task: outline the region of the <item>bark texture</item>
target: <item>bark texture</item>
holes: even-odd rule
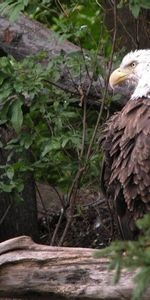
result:
[[[10,54],[18,60],[30,55],[34,55],[41,51],[47,51],[48,55],[48,58],[53,57],[60,54],[61,51],[64,51],[66,53],[70,53],[74,51],[79,51],[78,47],[68,41],[66,41],[63,43],[59,41],[59,40],[53,32],[40,23],[34,20],[34,21],[27,17],[21,14],[17,22],[11,23],[7,18],[0,16],[0,47],[5,53]]]
[[[21,235],[30,235],[36,242],[38,239],[38,233],[37,214],[36,195],[33,175],[27,171],[23,179],[24,183],[24,189],[21,195],[24,201],[17,202],[15,198],[13,193],[0,193],[0,242],[10,238],[15,237]],[[0,127],[0,139],[4,146],[14,135],[14,131],[10,130]],[[7,158],[10,152],[5,150],[0,149],[0,165],[5,165],[7,162]],[[31,160],[31,156],[29,152],[24,151],[24,156],[29,160]],[[19,154],[14,154],[14,157],[12,157],[12,161],[15,162],[19,160]]]
[[[14,297],[24,297],[24,299],[50,299],[71,299],[85,299],[114,300],[131,299],[131,295],[133,288],[132,279],[135,273],[124,271],[120,282],[116,285],[112,285],[113,272],[108,272],[107,268],[108,264],[107,260],[102,258],[98,259],[94,257],[95,249],[53,247],[41,245],[33,243],[29,237],[23,236],[1,243],[0,248],[0,296],[3,297],[9,296]],[[142,300],[148,300],[150,296],[150,289]]]
[[[129,9],[128,4],[126,7],[124,6],[121,8],[117,9],[117,32],[116,49],[126,48],[128,52],[129,51],[142,48],[149,48],[150,32],[149,20],[150,16],[150,11],[147,9],[141,9],[139,16],[136,20],[132,13]],[[106,15],[105,19],[105,23],[109,32],[112,37],[113,35],[114,26],[113,13],[113,5],[114,5],[111,1],[107,1],[103,0],[103,6],[105,10]]]

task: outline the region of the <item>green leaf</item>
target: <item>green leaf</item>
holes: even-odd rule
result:
[[[57,100],[55,101],[54,101],[53,105],[55,110],[57,110],[59,106],[59,102]]]
[[[15,6],[12,10],[11,8],[11,13],[9,15],[10,22],[14,22],[18,19],[20,11],[23,10],[24,6],[20,3],[19,5],[15,5]]]
[[[18,98],[11,106],[11,122],[13,127],[18,134],[20,132],[23,121],[23,113],[21,107],[22,107],[22,103]]]
[[[0,185],[0,189],[1,191],[9,193],[12,192],[13,188],[14,190],[14,185],[12,185],[1,183]]]
[[[22,192],[24,188],[24,184],[21,182],[16,184],[16,188],[19,194],[20,193]]]
[[[150,9],[150,0],[141,0],[141,7],[145,8],[146,9]]]
[[[22,196],[16,193],[15,194],[14,198],[17,203],[23,202],[24,200]]]
[[[2,85],[3,81],[9,76],[7,75],[2,72],[0,72],[0,85]]]
[[[139,14],[141,6],[141,1],[139,0],[130,0],[129,3],[129,8],[131,11],[134,17],[137,18]]]
[[[8,0],[6,1],[4,2],[6,3],[0,4],[0,12],[3,16],[3,14],[9,16],[10,21],[16,21],[17,17],[18,19],[19,14],[25,7],[26,6],[27,6],[29,1],[28,0],[24,0],[23,2],[23,0],[17,1]]]
[[[45,146],[43,151],[41,155],[43,157],[48,153],[53,150],[57,150],[61,148],[60,142],[55,140],[51,140],[48,144],[45,145],[47,146]]]
[[[150,282],[150,267],[145,267],[147,266],[141,268],[141,269],[134,279],[134,280],[136,284],[136,288],[134,289],[133,298],[131,299],[135,300],[139,300],[143,298],[143,296],[147,289]]]
[[[24,134],[21,136],[20,142],[20,145],[24,147],[26,149],[30,149],[28,148],[32,145],[33,141],[33,136],[32,136],[28,133]]]
[[[113,278],[113,282],[114,284],[118,283],[119,279],[120,279],[121,271],[121,260],[119,257],[117,261],[116,260],[115,269],[115,273]]]
[[[120,0],[120,1],[117,6],[118,9],[123,7],[123,0]]]
[[[138,4],[129,4],[129,7],[134,17],[137,18],[139,15],[140,9],[140,5]]]
[[[10,166],[6,171],[6,174],[9,179],[10,179],[11,181],[14,176],[14,171],[13,167]]]
[[[62,144],[62,148],[66,148],[65,147],[70,140],[70,138],[66,137],[64,138],[63,139]]]

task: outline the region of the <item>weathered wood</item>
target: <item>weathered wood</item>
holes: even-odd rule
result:
[[[6,241],[0,244],[0,297],[4,297],[8,296],[15,297],[25,297],[27,300],[29,295],[38,296],[40,300],[45,296],[50,296],[50,299],[101,299],[113,300],[130,299],[133,286],[132,279],[135,273],[124,271],[120,282],[115,286],[112,284],[113,272],[108,272],[107,268],[108,264],[108,260],[103,258],[98,259],[93,256],[96,250],[92,249],[56,247],[53,247],[35,244],[29,237],[23,236]],[[143,300],[148,300],[150,296],[150,291],[149,289]]]
[[[53,32],[40,23],[32,20],[28,17],[21,14],[18,20],[14,23],[10,22],[7,18],[0,16],[0,47],[4,52],[13,56],[17,59],[21,59],[25,57],[30,55],[34,55],[41,51],[46,51],[48,54],[48,58],[53,57],[60,54],[61,50],[67,53],[79,51],[79,47],[76,46],[68,41],[66,41],[63,43],[59,41],[59,40]]]

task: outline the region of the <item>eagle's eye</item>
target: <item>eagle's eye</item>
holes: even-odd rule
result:
[[[134,63],[133,61],[130,65],[130,67],[135,67],[136,65],[135,61]]]

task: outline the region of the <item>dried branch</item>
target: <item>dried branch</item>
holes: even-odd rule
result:
[[[107,78],[106,79],[106,83],[104,92],[104,96],[103,96],[101,104],[99,113],[96,124],[94,130],[89,146],[87,153],[86,159],[88,160],[90,156],[92,147],[96,136],[97,131],[99,124],[100,121],[102,116],[104,105],[108,91],[108,87],[110,74],[111,73],[113,57],[115,48],[116,37],[117,29],[117,7],[116,0],[114,0],[114,31],[113,38],[112,49],[110,57],[108,72]]]
[[[92,80],[90,76],[90,83],[86,94],[84,96],[83,94],[83,90],[82,92],[84,104],[83,113],[83,131],[81,149],[80,157],[79,168],[73,181],[68,193],[68,198],[67,196],[69,207],[69,211],[67,223],[65,227],[64,231],[59,243],[59,246],[61,246],[63,242],[72,220],[75,204],[76,195],[79,185],[81,178],[87,169],[88,160],[90,159],[91,152],[98,128],[102,115],[106,98],[107,97],[109,80],[110,74],[112,68],[112,64],[115,47],[117,28],[117,5],[115,0],[114,3],[114,30],[112,48],[109,64],[108,74],[107,75],[105,88],[104,93],[101,104],[99,113],[97,119],[93,134],[91,138],[86,157],[86,163],[82,166],[81,160],[83,156],[84,151],[84,147],[86,130],[86,100],[92,84]],[[81,48],[82,55],[84,56],[84,52]]]
[[[56,237],[59,230],[61,224],[64,216],[64,211],[65,213],[64,209],[61,209],[61,213],[57,224],[54,231],[50,244],[52,247],[55,243]]]

